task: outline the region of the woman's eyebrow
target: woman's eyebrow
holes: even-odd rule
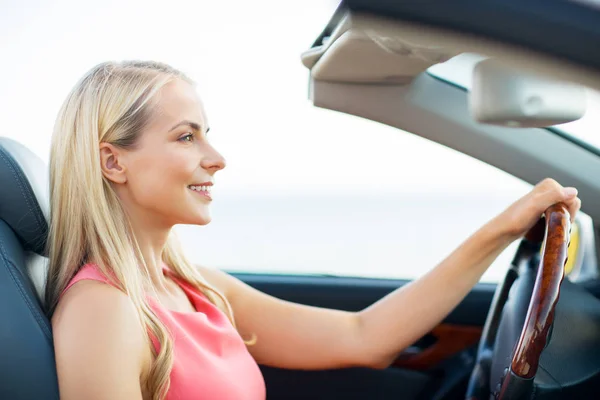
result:
[[[200,124],[187,120],[183,120],[173,126],[169,131],[170,132],[181,126],[188,126],[194,130],[201,132],[202,131],[201,126]],[[210,128],[207,128],[207,133],[209,129]]]

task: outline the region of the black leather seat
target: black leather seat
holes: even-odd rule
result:
[[[0,137],[0,400],[59,399],[50,322],[44,312],[42,303],[46,261],[44,256],[48,227],[48,171],[42,160],[22,145],[12,140]]]

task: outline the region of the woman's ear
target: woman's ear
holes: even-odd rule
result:
[[[122,163],[120,149],[108,143],[100,143],[100,158],[102,173],[108,180],[114,183],[120,183],[122,184],[127,182],[126,169]]]

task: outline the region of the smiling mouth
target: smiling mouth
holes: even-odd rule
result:
[[[213,185],[189,185],[188,188],[199,195],[200,195],[210,200],[212,200],[211,194],[212,186]]]

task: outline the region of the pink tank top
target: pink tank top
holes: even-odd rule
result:
[[[172,334],[174,345],[174,362],[170,377],[170,388],[165,399],[172,400],[264,400],[267,396],[263,377],[258,366],[248,351],[243,341],[224,313],[214,305],[202,294],[190,285],[174,276],[165,268],[163,273],[168,274],[184,290],[197,312],[178,312],[167,309],[151,297],[148,297],[150,306]],[[108,280],[94,264],[85,264],[70,282],[65,291],[80,280],[95,280],[110,284]]]

